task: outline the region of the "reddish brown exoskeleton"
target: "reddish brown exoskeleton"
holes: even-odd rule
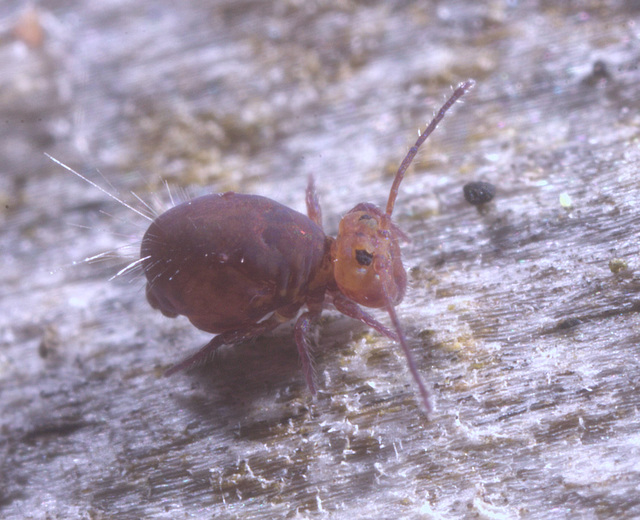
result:
[[[294,318],[304,305],[308,309],[297,318],[294,335],[304,374],[310,391],[316,394],[311,359],[310,331],[323,309],[330,303],[341,313],[363,322],[384,335],[400,343],[427,413],[431,410],[429,393],[421,378],[395,311],[405,294],[406,278],[398,242],[404,235],[391,219],[400,183],[419,148],[433,131],[451,106],[473,87],[475,81],[469,80],[458,86],[411,148],[400,165],[391,188],[385,212],[371,203],[360,203],[344,216],[340,223],[337,238],[327,237],[322,228],[321,210],[312,177],[305,193],[308,217],[267,198],[230,192],[199,197],[175,206],[152,221],[142,240],[140,258],[121,272],[141,265],[147,278],[146,293],[150,305],[169,317],[184,315],[198,328],[217,335],[195,354],[167,370],[168,375],[204,362],[222,345],[237,343],[267,332]],[[392,331],[358,306],[386,309],[393,326]],[[49,155],[54,161],[143,217],[148,217]]]
[[[178,205],[159,216],[148,228],[141,245],[141,261],[147,280],[146,295],[150,305],[170,317],[185,315],[197,328],[217,335],[197,353],[169,369],[167,375],[203,362],[221,345],[236,343],[267,332],[294,318],[303,306],[307,307],[295,323],[295,339],[303,370],[310,392],[316,393],[310,353],[310,329],[328,302],[344,314],[365,323],[384,335],[400,343],[426,410],[431,410],[429,393],[419,374],[394,308],[405,296],[406,276],[398,243],[403,234],[391,220],[399,186],[418,149],[435,128],[450,107],[475,84],[471,79],[458,86],[404,158],[393,182],[385,211],[370,203],[360,203],[342,218],[336,239],[326,236],[322,228],[320,208],[312,177],[307,188],[306,199],[308,217],[265,197],[230,192],[203,196]],[[395,330],[389,329],[361,309],[358,305],[386,309]]]

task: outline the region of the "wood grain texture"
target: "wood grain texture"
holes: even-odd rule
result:
[[[44,28],[42,42],[14,29],[25,8],[23,2],[9,0],[0,7],[0,373],[0,517],[9,519],[204,518],[634,518],[640,516],[639,351],[640,279],[638,275],[639,182],[640,6],[637,2],[490,2],[260,1],[170,2],[39,2],[36,20]],[[308,174],[315,174],[328,232],[335,233],[339,216],[362,200],[384,204],[396,165],[453,86],[469,77],[478,86],[450,112],[420,154],[400,190],[394,219],[413,240],[403,249],[410,287],[398,310],[421,371],[433,390],[437,412],[426,421],[398,346],[338,313],[325,312],[315,353],[320,395],[311,400],[299,368],[290,325],[256,341],[224,350],[214,364],[166,379],[161,372],[209,340],[183,320],[165,319],[146,304],[140,276],[111,277],[131,259],[148,222],[45,158],[46,151],[144,211],[132,191],[145,201],[168,200],[165,178],[176,197],[229,190],[264,195],[302,211]],[[497,185],[495,200],[481,212],[464,201],[461,186],[477,179]],[[78,262],[108,250],[114,262]]]

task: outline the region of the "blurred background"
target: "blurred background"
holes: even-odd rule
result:
[[[635,518],[640,516],[639,352],[638,201],[640,66],[640,1],[396,1],[347,0],[91,2],[3,0],[0,15],[0,518],[45,518]],[[231,190],[267,196],[302,212],[308,175],[315,175],[327,233],[335,234],[340,216],[361,201],[384,204],[398,163],[455,84],[472,77],[478,84],[448,115],[420,152],[401,187],[394,218],[412,240],[403,250],[410,286],[398,312],[423,376],[432,389],[436,412],[425,418],[399,346],[331,309],[322,316],[315,353],[319,395],[312,400],[299,369],[291,323],[264,337],[226,350],[210,365],[165,380],[161,373],[210,339],[182,319],[166,319],[147,305],[140,274],[113,276],[135,258],[147,220],[45,157],[48,153],[142,212],[146,203],[159,212],[193,195]],[[497,186],[495,200],[479,210],[463,200],[462,185],[481,179]]]

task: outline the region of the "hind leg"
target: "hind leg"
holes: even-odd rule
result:
[[[309,389],[312,395],[316,395],[315,380],[315,376],[311,351],[312,346],[310,339],[312,329],[316,323],[321,313],[321,309],[304,312],[298,319],[295,326],[294,335],[304,375]]]
[[[167,377],[183,370],[187,370],[204,364],[211,359],[219,347],[226,344],[232,344],[241,342],[263,334],[274,329],[284,321],[287,321],[289,318],[284,319],[275,313],[267,319],[244,329],[222,333],[216,336],[197,352],[167,370],[164,375]]]

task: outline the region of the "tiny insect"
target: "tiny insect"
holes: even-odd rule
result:
[[[294,327],[294,337],[307,385],[313,395],[316,391],[311,355],[311,332],[323,309],[330,304],[341,313],[364,323],[390,339],[399,342],[427,413],[431,411],[430,394],[420,375],[395,310],[404,297],[407,280],[401,257],[399,242],[405,235],[391,220],[400,184],[418,150],[452,106],[476,83],[471,79],[458,86],[408,152],[399,167],[391,187],[385,211],[370,203],[359,203],[341,219],[336,239],[323,232],[321,210],[313,178],[309,179],[306,195],[307,216],[265,197],[229,192],[202,196],[177,205],[160,215],[151,223],[142,240],[139,261],[146,276],[146,296],[150,305],[169,317],[184,315],[199,329],[217,335],[197,352],[166,371],[166,376],[206,362],[220,346],[238,343],[263,334],[296,317],[305,305],[307,309],[299,315]],[[393,329],[388,328],[358,306],[384,309],[389,315]],[[79,175],[63,164],[52,158],[57,163]]]

